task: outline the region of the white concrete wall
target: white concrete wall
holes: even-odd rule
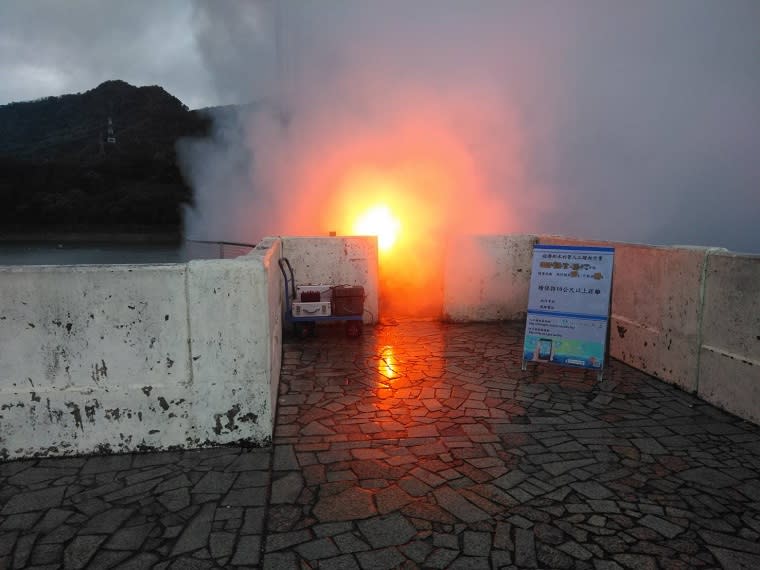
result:
[[[272,435],[276,385],[279,376],[280,338],[270,332],[279,329],[279,294],[273,299],[269,291],[281,288],[276,260],[280,244],[274,243],[270,248],[258,250],[239,260],[197,261],[177,265],[20,267],[0,268],[0,458],[194,447],[240,441],[256,444],[268,443]]]
[[[718,248],[659,246],[587,240],[545,235],[537,239],[542,244],[607,246],[615,248],[610,334],[610,354],[621,361],[690,392],[736,415],[760,424],[760,256],[732,254]],[[445,269],[444,316],[455,321],[482,321],[523,317],[527,306],[533,236],[485,236],[454,239],[449,248]]]
[[[364,323],[371,324],[377,323],[379,318],[379,291],[377,238],[365,236],[341,236],[337,237],[282,237],[282,256],[288,258],[294,271],[297,285],[319,285],[323,284],[336,285],[363,285],[366,297],[364,303]]]
[[[698,392],[700,397],[743,418],[760,424],[760,256],[740,255],[725,253],[713,253],[708,258],[704,292],[705,298],[701,332],[702,341],[699,361]]]
[[[512,235],[504,236],[482,235],[478,236],[457,236],[448,242],[444,271],[444,302],[443,311],[444,319],[457,322],[512,320],[524,318],[526,313],[531,272],[532,249],[537,240],[535,235]]]
[[[699,321],[702,304],[701,291],[703,272],[708,248],[661,247],[613,242],[601,242],[542,235],[540,243],[546,244],[607,246],[615,248],[610,333],[610,355],[632,366],[689,391],[696,391],[699,345]]]

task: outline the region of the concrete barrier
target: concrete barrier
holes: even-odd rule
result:
[[[444,319],[457,322],[510,320],[522,319],[526,315],[531,272],[532,250],[537,238],[531,235],[485,236],[458,236],[450,240],[447,250],[444,272],[444,300],[443,313]]]
[[[614,242],[603,242],[553,236],[542,236],[539,242],[548,244],[605,246],[615,248],[610,331],[610,355],[634,367],[689,391],[696,391],[699,347],[699,324],[702,305],[701,291],[705,260],[709,249],[703,248],[662,247]]]
[[[268,444],[272,434],[280,360],[280,336],[271,332],[280,330],[280,280],[276,260],[279,255],[279,241],[237,260],[194,261],[187,264],[143,266],[0,267],[0,458],[166,449],[243,442],[254,445]]]
[[[760,424],[760,256],[740,255],[725,253],[712,253],[708,258],[704,292],[704,313],[702,319],[701,349],[699,354],[698,395],[707,401],[739,416]]]
[[[377,238],[364,236],[316,237],[290,237],[282,236],[282,255],[288,258],[293,268],[297,285],[318,285],[322,284],[337,285],[360,285],[364,287],[365,296],[364,307],[364,324],[377,324],[379,317],[379,294]]]

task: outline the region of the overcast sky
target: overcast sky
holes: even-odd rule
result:
[[[302,143],[289,158],[296,164],[328,146],[331,124],[369,138],[430,102],[431,116],[464,145],[487,186],[519,210],[508,230],[570,234],[593,238],[725,246],[737,250],[760,252],[760,3],[756,0],[593,0],[557,2],[493,0],[333,0],[280,2],[232,0],[223,2],[66,0],[3,0],[0,4],[0,103],[87,90],[108,79],[122,79],[137,85],[159,84],[192,108],[284,96],[294,116],[292,131],[302,128],[303,140],[322,139],[322,149]],[[278,75],[277,42],[283,72]],[[269,193],[283,190],[274,183]]]

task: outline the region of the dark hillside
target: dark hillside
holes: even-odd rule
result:
[[[181,205],[192,202],[192,196],[177,167],[175,144],[180,137],[205,136],[210,124],[205,114],[188,110],[179,100],[157,86],[135,87],[121,81],[109,81],[88,92],[0,106],[0,225],[4,231],[15,230],[26,232],[52,229],[82,232],[91,228],[98,231],[181,231]]]

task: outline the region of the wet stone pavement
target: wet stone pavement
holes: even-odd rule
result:
[[[406,322],[367,330],[359,340],[344,337],[341,330],[320,330],[317,338],[286,342],[274,450],[221,449],[83,458],[47,459],[0,463],[0,568],[233,568],[237,567],[362,569],[405,568],[760,568],[760,430],[655,379],[613,361],[602,384],[590,373],[546,366],[520,371],[521,325],[450,325],[433,322]]]

